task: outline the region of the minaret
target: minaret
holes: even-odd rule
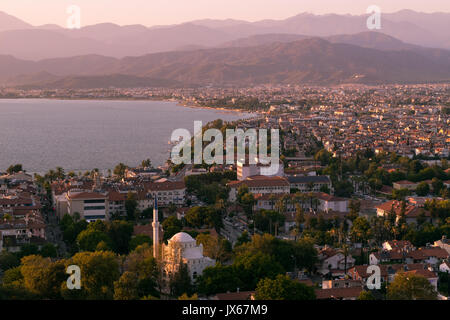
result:
[[[157,199],[157,195],[155,194],[154,208],[153,213],[153,224],[152,222],[153,230],[153,255],[156,260],[158,258],[159,238],[159,229],[160,225],[158,219],[158,210]]]

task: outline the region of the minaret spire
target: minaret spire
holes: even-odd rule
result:
[[[158,219],[158,211],[157,196],[155,193],[153,216],[153,224],[152,222],[153,229],[153,255],[156,260],[158,258],[159,238],[159,231],[160,225]]]

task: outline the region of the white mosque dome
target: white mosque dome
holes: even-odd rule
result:
[[[189,234],[182,232],[180,232],[176,234],[170,239],[171,243],[172,241],[175,242],[184,243],[195,242],[195,241]]]

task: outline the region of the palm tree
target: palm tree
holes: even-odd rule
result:
[[[316,211],[318,210],[318,206],[320,205],[320,200],[314,197],[312,201],[312,203]]]
[[[344,261],[344,273],[346,276],[347,272],[347,263],[348,249],[348,245],[346,244],[343,245]]]
[[[271,206],[271,210],[274,210],[274,208],[276,200],[276,196],[273,194],[272,193],[269,197],[269,199]]]
[[[63,168],[61,167],[57,167],[56,170],[56,175],[55,173],[56,178],[63,180],[65,177],[65,173]]]

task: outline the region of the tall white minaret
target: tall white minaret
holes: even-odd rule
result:
[[[153,255],[155,259],[158,258],[159,238],[159,231],[160,225],[158,219],[158,212],[157,195],[155,194],[154,208],[153,213],[153,224],[152,222],[153,230]]]

